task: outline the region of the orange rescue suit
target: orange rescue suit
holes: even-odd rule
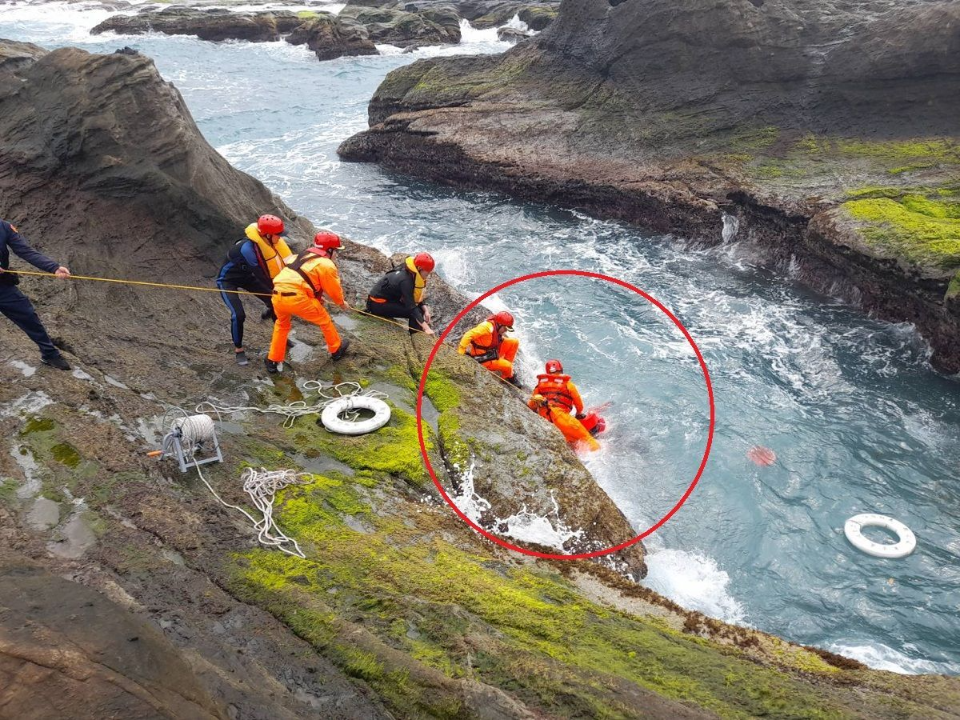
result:
[[[324,293],[335,303],[343,308],[345,301],[337,269],[332,260],[320,249],[310,248],[300,254],[294,262],[281,270],[274,279],[273,307],[277,317],[268,357],[272,361],[279,363],[284,359],[292,315],[317,325],[321,329],[329,352],[333,354],[340,348],[341,339],[329,315],[323,306],[322,297]]]
[[[493,353],[494,357],[480,363],[491,371],[500,373],[505,380],[514,376],[513,365],[519,346],[519,339],[502,337],[497,330],[493,321],[488,320],[481,323],[467,332],[459,342],[458,349],[459,354],[468,354],[474,358]]]
[[[568,443],[575,446],[581,442],[591,450],[600,450],[600,445],[578,419],[570,414],[574,408],[577,414],[583,413],[583,404],[579,391],[568,375],[556,374],[542,374],[537,376],[538,383],[533,392],[533,396],[541,395],[546,403],[539,403],[532,398],[527,405],[540,415],[551,422],[561,431]]]

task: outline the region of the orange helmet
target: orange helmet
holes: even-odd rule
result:
[[[560,374],[564,371],[561,362],[558,360],[554,359],[546,362],[545,370],[547,374]]]
[[[414,266],[419,270],[427,272],[432,272],[435,267],[435,262],[433,257],[429,253],[421,252],[414,257]]]
[[[339,235],[329,231],[321,230],[314,236],[313,243],[315,246],[327,251],[341,249],[343,246]]]
[[[284,223],[279,217],[267,214],[259,217],[257,223],[258,231],[262,234],[280,235],[284,230]]]
[[[513,330],[514,320],[512,314],[506,311],[500,311],[490,317],[488,320],[493,322],[497,325],[505,328],[509,330]]]

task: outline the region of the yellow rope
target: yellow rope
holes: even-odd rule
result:
[[[106,278],[70,274],[66,279],[87,280],[120,284],[144,286],[173,289],[209,292],[242,294],[248,292],[244,290],[221,290],[217,288],[202,287],[131,280]],[[43,277],[57,277],[55,273],[17,270],[4,270],[4,273],[10,273]],[[262,293],[248,293],[248,294],[268,297],[272,294]]]
[[[169,289],[238,294],[247,294],[264,297],[272,297],[273,294],[249,292],[245,290],[223,290],[216,288],[131,280],[107,278],[71,274],[66,279],[85,280],[137,286],[142,286]],[[391,325],[407,330],[411,329],[408,325],[349,306],[349,311],[372,318]],[[7,269],[2,272],[22,275],[57,278],[57,274],[37,271],[11,270]],[[498,380],[511,387],[515,387],[498,373],[492,373]],[[413,332],[428,334],[421,329],[412,328]],[[449,347],[454,348],[452,344],[443,343]]]

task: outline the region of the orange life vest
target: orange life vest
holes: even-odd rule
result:
[[[489,320],[484,322],[492,327],[490,331],[471,339],[468,349],[468,353],[474,357],[489,355],[491,360],[499,358],[499,349],[503,339],[494,322]],[[483,344],[479,341],[481,337],[489,342],[489,344]]]
[[[551,406],[561,406],[565,411],[569,412],[574,406],[574,402],[573,397],[568,388],[567,384],[571,379],[569,375],[541,374],[537,376],[538,383],[533,393],[542,395]]]

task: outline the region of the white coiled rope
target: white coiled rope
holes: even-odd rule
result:
[[[196,408],[196,413],[215,412],[222,415],[244,412],[256,412],[264,414],[277,414],[286,417],[282,425],[287,428],[292,427],[298,417],[320,414],[331,403],[345,397],[355,396],[382,399],[388,398],[387,394],[379,391],[371,390],[363,391],[359,383],[351,381],[329,385],[325,388],[322,381],[306,381],[301,388],[305,392],[316,391],[319,398],[317,402],[311,405],[304,401],[296,401],[286,404],[274,404],[263,407],[219,405],[211,401],[201,402]],[[359,417],[359,410],[353,419]]]
[[[203,475],[199,465],[195,465],[199,477],[219,503],[225,507],[239,511],[251,521],[258,534],[258,541],[264,546],[276,548],[287,554],[302,558],[306,557],[296,540],[288,536],[277,526],[273,516],[273,507],[276,495],[281,490],[291,485],[309,483],[309,474],[290,470],[269,471],[265,469],[245,468],[240,478],[244,490],[261,517],[257,519],[243,508],[225,501],[215,490]],[[204,414],[189,416],[183,415],[172,422],[172,430],[179,431],[181,444],[186,455],[193,461],[197,449],[205,442],[213,443],[215,436],[215,424],[212,418]]]

